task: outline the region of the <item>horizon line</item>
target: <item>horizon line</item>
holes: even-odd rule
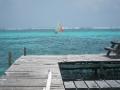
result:
[[[64,27],[64,29],[120,29],[120,25],[119,27]],[[56,27],[49,28],[51,27],[47,28],[43,28],[37,27],[39,28],[0,28],[0,30],[21,30],[25,29],[23,30],[32,29],[37,29],[35,30],[40,29],[55,29]]]

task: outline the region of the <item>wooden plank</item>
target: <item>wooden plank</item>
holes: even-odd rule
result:
[[[106,47],[103,49],[110,51],[115,51],[115,48],[107,47]]]
[[[5,78],[9,78],[13,79],[14,78],[19,79],[17,78],[24,79],[46,79],[47,78],[47,74],[40,73],[32,72],[33,73],[27,72],[13,72],[6,75],[2,77]],[[53,72],[52,78],[54,79],[58,78],[56,79],[61,79],[61,75],[59,73],[55,73],[55,75]]]
[[[64,88],[58,87],[51,87],[50,90],[66,90]]]
[[[112,59],[105,57],[102,55],[29,55],[27,56],[23,56],[17,59],[13,65],[7,70],[6,74],[7,75],[3,78],[8,80],[0,80],[0,90],[2,87],[2,90],[7,90],[7,88],[9,88],[8,90],[38,90],[37,87],[41,90],[43,89],[42,87],[46,85],[47,78],[47,74],[49,69],[51,70],[53,79],[52,78],[51,86],[51,90],[64,90],[64,88],[62,79],[59,68],[58,63],[61,62],[68,62],[72,63],[77,62],[95,62],[93,63],[100,62],[120,62],[120,59]],[[78,85],[75,83],[70,84],[72,85],[68,84],[68,86],[72,88],[67,88],[67,90],[71,89],[75,90]],[[97,88],[98,89],[97,87],[91,86],[93,88],[89,88],[90,89],[94,88],[93,89],[93,90]],[[64,84],[65,85],[68,82],[64,83]],[[31,87],[27,89],[26,87]],[[87,84],[85,83],[87,86],[88,86]],[[76,86],[74,85],[76,84]],[[6,89],[3,89],[4,88]]]
[[[88,88],[85,83],[84,81],[74,81],[75,85],[77,89],[78,90],[88,90]]]
[[[63,85],[63,81],[60,79],[52,79],[51,86],[52,87],[65,87]]]
[[[33,87],[31,86],[36,87],[44,87],[46,83],[46,79],[1,79],[0,82],[0,87],[14,87],[12,86],[17,87],[21,87],[19,86],[24,87],[28,87],[26,86],[31,87],[29,86]]]
[[[120,41],[111,41],[111,44],[120,44]]]
[[[87,85],[89,89],[90,90],[99,90],[99,88],[95,81],[85,81],[85,82]]]
[[[76,90],[76,88],[73,82],[74,81],[65,81],[64,84],[65,90]]]
[[[106,89],[112,90],[110,86],[103,80],[97,80],[96,82],[100,88],[102,90],[108,90]]]
[[[44,88],[42,87],[0,87],[0,90],[42,90]]]
[[[49,68],[52,70],[54,70],[56,72],[60,69],[58,67],[54,67],[50,68],[51,67],[46,68],[42,67],[38,68],[39,67],[31,67],[33,66],[29,67],[31,66],[27,67],[18,66],[20,67],[12,67],[14,66],[10,67],[7,71],[8,72],[26,72],[39,71],[44,71],[48,72]]]
[[[116,83],[117,81],[120,85],[120,80],[116,80]]]
[[[107,83],[108,84],[113,88],[119,88],[120,90],[120,84],[118,83],[114,80],[105,80]]]
[[[3,81],[2,82],[1,86],[4,87],[17,87],[15,86],[20,87],[18,86],[23,87],[27,86],[30,87],[40,87],[38,86],[42,87],[46,85],[48,71],[49,69],[51,70],[53,79],[52,80],[51,87],[55,87],[59,90],[60,87],[60,89],[62,88],[63,90],[63,84],[61,76],[59,69],[58,62],[57,64],[58,60],[56,60],[56,57],[45,58],[45,57],[44,55],[41,60],[41,57],[32,56],[32,58],[28,56],[26,56],[21,58],[20,58],[7,70],[6,75],[4,78],[6,78],[9,80]],[[42,82],[45,81],[45,83]]]

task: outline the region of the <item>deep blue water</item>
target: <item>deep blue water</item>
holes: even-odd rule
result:
[[[2,75],[4,71],[8,68],[8,51],[12,51],[13,55],[13,59],[15,60],[23,54],[23,47],[26,47],[27,49],[27,54],[38,55],[46,55],[44,54],[50,55],[54,54],[57,55],[76,54],[94,54],[105,53],[104,47],[108,46],[110,45],[110,41],[115,40],[120,40],[120,30],[118,29],[97,29],[99,30],[93,29],[85,29],[75,30],[73,29],[69,30],[69,29],[62,33],[55,34],[53,29],[46,29],[42,30],[0,30],[0,74]]]

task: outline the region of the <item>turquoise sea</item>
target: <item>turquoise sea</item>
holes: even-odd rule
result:
[[[65,29],[65,32],[56,34],[54,31],[54,29],[42,29],[38,30],[34,29],[30,29],[26,30],[0,30],[0,74],[1,76],[8,67],[8,51],[12,51],[13,55],[13,60],[15,60],[22,55],[23,55],[23,48],[26,47],[27,49],[27,54],[32,55],[54,55],[52,54],[58,55],[77,54],[94,54],[105,53],[104,47],[108,46],[110,45],[110,41],[115,40],[120,40],[120,29]]]

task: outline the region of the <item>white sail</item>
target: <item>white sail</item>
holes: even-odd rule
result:
[[[59,23],[55,31],[56,33],[60,32],[64,32],[63,26],[60,24]]]

